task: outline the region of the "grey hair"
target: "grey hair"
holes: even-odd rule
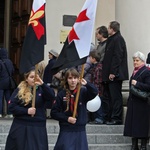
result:
[[[138,58],[144,62],[145,62],[145,56],[142,52],[138,51],[135,53],[134,52],[133,59],[136,58]]]

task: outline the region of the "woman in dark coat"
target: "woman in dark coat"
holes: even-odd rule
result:
[[[3,109],[2,111],[3,105],[2,106],[3,102],[3,98],[5,98],[8,104],[8,101],[12,93],[12,89],[10,87],[10,82],[9,75],[10,73],[11,77],[12,76],[14,72],[14,68],[11,60],[9,58],[8,60],[7,51],[5,48],[0,48],[0,117],[2,117],[2,115]],[[7,108],[7,113],[9,118],[10,117],[12,116],[11,114],[8,110]],[[7,72],[7,70],[8,70],[8,72]],[[7,69],[6,68],[7,66]],[[9,72],[9,73],[8,75],[8,73]]]
[[[87,122],[87,114],[86,105],[87,101],[88,101],[94,98],[98,93],[98,91],[95,86],[87,82],[83,79],[79,82],[83,85],[85,86],[80,89],[80,94],[77,109],[76,118],[72,117],[73,115],[74,106],[74,102],[77,92],[77,87],[79,80],[79,73],[74,68],[67,70],[65,74],[64,89],[59,92],[57,96],[56,101],[53,106],[51,112],[51,117],[59,121],[60,131],[54,150],[88,150],[88,146],[85,127]]]
[[[45,84],[46,83],[49,87],[51,85],[53,77],[53,75],[51,71],[52,68],[55,63],[58,56],[58,52],[57,54],[56,50],[52,49],[49,51],[49,59],[50,59],[46,67],[45,68],[43,76],[43,80]],[[51,104],[53,103],[47,102],[46,102],[45,106],[47,109],[51,109]],[[49,117],[49,113],[47,116]]]
[[[25,74],[25,80],[20,83],[18,87],[13,93],[10,99],[9,104],[9,108],[13,115],[14,115],[14,119],[10,129],[9,134],[7,138],[5,150],[48,150],[48,141],[46,127],[46,117],[45,102],[48,101],[52,101],[55,97],[53,89],[52,89],[44,83],[43,82],[39,77],[39,76],[36,77],[35,84],[34,81],[35,76],[35,72],[36,71],[32,70]],[[35,107],[32,107],[33,89],[34,84],[38,85],[36,86],[36,92]]]
[[[49,52],[49,59],[50,59],[46,67],[45,68],[43,78],[44,83],[47,83],[45,84],[50,85],[51,84],[53,75],[51,71],[52,68],[55,63],[58,56],[58,53],[54,50],[52,48]]]
[[[140,150],[146,150],[148,140],[150,136],[150,106],[148,102],[148,100],[143,100],[143,99],[138,97],[130,92],[129,95],[127,106],[127,111],[125,123],[124,132],[124,136],[127,136],[132,137],[132,150],[139,150],[138,146],[138,139],[141,139],[141,148]],[[150,92],[150,71],[145,65],[145,58],[144,54],[140,52],[136,52],[133,57],[134,69],[133,73],[130,79],[130,86],[132,85],[141,90]]]

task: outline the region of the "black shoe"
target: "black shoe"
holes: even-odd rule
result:
[[[131,150],[139,150],[138,143],[138,138],[133,137],[132,140],[132,145]]]
[[[95,120],[91,122],[88,123],[90,124],[96,124],[100,125],[104,124],[104,121],[100,119],[99,120]]]
[[[106,122],[106,125],[121,125],[123,123],[121,121],[111,120],[113,121]]]
[[[141,139],[141,146],[140,150],[147,150],[147,145],[148,141],[145,137],[145,139]]]
[[[139,148],[137,147],[132,147],[131,150],[139,150]]]

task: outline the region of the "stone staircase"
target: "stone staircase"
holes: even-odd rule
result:
[[[124,125],[95,125],[87,124],[86,128],[87,132],[87,136],[88,140],[89,150],[130,150],[131,148],[131,138],[127,137],[124,137],[123,134]],[[47,119],[47,126],[48,136],[49,146],[49,150],[53,150],[54,146],[54,145],[56,142],[59,131],[59,129],[58,122],[54,120],[50,119]],[[0,119],[0,150],[4,150],[7,136],[10,128],[11,122],[12,124],[12,119],[7,119],[4,118]],[[122,94],[123,94],[123,104],[124,108],[123,115],[123,122],[125,121],[126,111],[126,104],[128,96],[128,82],[126,83],[124,83]],[[148,147],[148,150],[150,150],[150,144]],[[49,114],[50,114],[50,112],[46,112]]]
[[[95,125],[87,124],[86,131],[87,129],[87,135],[89,146],[89,150],[130,150],[131,144],[131,139],[123,136],[123,131],[124,125],[114,125],[110,126],[106,125]],[[47,126],[48,136],[49,146],[49,150],[53,150],[53,148],[57,138],[59,130],[58,122],[54,120],[50,119],[47,119]],[[12,124],[12,119],[1,119],[0,122],[0,150],[4,150],[6,139],[8,132],[10,128],[11,122]],[[149,148],[150,150],[150,147]]]

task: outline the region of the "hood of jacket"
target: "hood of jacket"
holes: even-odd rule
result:
[[[4,48],[0,48],[0,59],[7,59],[7,50]]]

